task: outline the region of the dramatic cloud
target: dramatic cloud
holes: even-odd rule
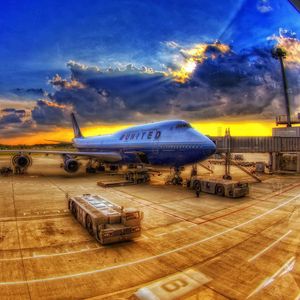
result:
[[[108,121],[135,120],[144,115],[157,114],[167,114],[169,111],[168,98],[173,96],[175,83],[162,72],[157,72],[152,69],[144,66],[140,68],[128,64],[124,69],[114,69],[101,70],[95,67],[87,67],[81,64],[74,62],[69,62],[68,65],[71,71],[71,82],[79,82],[84,86],[73,85],[71,86],[66,84],[66,80],[57,76],[49,82],[54,82],[58,90],[50,95],[50,99],[57,104],[73,106],[80,116],[89,121]]]
[[[277,42],[277,47],[279,47],[283,49],[286,53],[285,61],[290,65],[293,64],[300,64],[300,42],[296,37],[296,33],[282,28],[280,28],[279,32],[279,36],[273,35],[270,37],[268,37],[268,40],[273,40]]]
[[[36,122],[43,123],[58,121],[62,119],[58,112],[64,115],[65,107],[73,108],[85,122],[102,121],[110,122],[121,121],[149,121],[154,119],[171,118],[184,118],[195,120],[227,116],[254,115],[260,118],[271,118],[280,111],[284,114],[282,84],[279,62],[271,57],[271,47],[254,47],[236,53],[227,46],[218,42],[211,44],[198,44],[190,48],[185,48],[174,42],[166,42],[166,46],[172,50],[172,55],[178,55],[178,61],[164,71],[155,71],[151,68],[128,65],[121,69],[91,67],[72,61],[67,64],[71,73],[71,80],[66,80],[57,75],[50,81],[57,89],[54,93],[49,95],[50,100],[60,106],[51,112],[47,106],[39,105],[33,112],[33,117]],[[299,87],[299,65],[296,61],[292,67],[287,66],[287,76],[295,98],[300,94]],[[279,35],[280,42],[288,45],[294,52],[299,42],[295,37],[290,38]],[[191,60],[195,63],[191,72],[185,73],[184,80],[178,80],[176,73],[187,67],[186,63]],[[53,113],[56,117],[49,118]],[[298,106],[292,102],[292,106]]]
[[[0,118],[0,125],[4,126],[8,124],[21,123],[22,121],[21,117],[18,114],[14,113],[10,113],[5,115]]]
[[[273,10],[272,6],[270,5],[270,1],[268,0],[259,0],[257,3],[257,10],[262,13],[267,13]]]
[[[47,95],[47,94],[43,89],[39,88],[31,88],[27,89],[21,88],[16,88],[12,90],[11,89],[11,93],[15,94],[17,96],[21,97],[25,97],[33,99],[42,97]]]
[[[20,135],[20,131],[24,132],[24,135],[29,132],[33,130],[34,130],[34,125],[32,120],[31,119],[31,115],[30,111],[27,111],[22,109],[8,108],[10,107],[3,109],[0,111],[0,137],[12,137]]]
[[[55,87],[63,88],[67,89],[78,88],[83,88],[85,87],[84,84],[81,83],[75,80],[71,80],[69,83],[66,79],[62,79],[60,75],[56,74],[49,82],[51,84]]]
[[[69,108],[63,105],[60,105],[56,103],[44,100],[40,100],[38,101],[37,101],[36,105],[32,111],[32,118],[35,122],[39,124],[60,125],[65,123],[69,123],[69,115],[70,111]]]
[[[179,52],[182,56],[182,60],[178,59],[177,56],[174,58],[179,60],[173,64],[176,66],[169,66],[168,70],[171,76],[173,76],[176,81],[180,83],[184,83],[188,81],[192,76],[197,67],[208,59],[215,59],[218,57],[230,52],[230,48],[228,45],[220,43],[218,40],[214,43],[209,44],[207,43],[195,44],[192,48],[186,49],[179,46],[178,44],[174,45],[174,42],[168,43],[166,44],[171,48],[175,48],[179,49]]]
[[[3,111],[1,112],[6,113],[13,113],[24,116],[25,114],[25,110],[21,109],[21,110],[13,108],[6,108],[1,110]]]
[[[75,111],[83,123],[108,122],[144,122],[168,118],[183,118],[193,121],[222,117],[250,116],[263,119],[269,119],[278,114],[285,114],[282,86],[282,81],[279,62],[272,57],[271,53],[272,45],[255,47],[236,52],[231,47],[220,42],[195,44],[191,47],[184,47],[173,41],[162,43],[166,48],[165,52],[170,51],[169,56],[170,63],[163,66],[161,72],[145,66],[139,67],[129,64],[121,68],[102,68],[95,66],[89,66],[73,61],[67,63],[71,75],[66,79],[57,74],[48,82],[54,87],[54,91],[37,100],[30,112],[6,106],[1,112],[0,126],[7,126],[27,122],[27,126],[55,127],[69,124],[69,115],[71,111]],[[299,41],[293,34],[281,29],[279,36],[272,35],[267,41],[285,48],[287,52],[286,63],[286,70],[291,92],[291,100],[292,112],[299,108],[300,95],[299,84],[300,65],[298,61]]]

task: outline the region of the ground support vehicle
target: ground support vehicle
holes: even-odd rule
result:
[[[68,206],[72,214],[83,227],[102,244],[107,244],[130,240],[141,235],[141,221],[143,217],[143,212],[133,208],[126,208],[117,205],[97,195],[83,194],[85,195],[72,197],[67,196],[68,202]]]
[[[128,169],[125,174],[125,178],[126,180],[135,184],[138,184],[148,182],[150,179],[149,173],[147,169],[133,168],[135,169]]]
[[[201,191],[207,193],[233,198],[237,198],[245,196],[249,193],[249,188],[248,183],[240,182],[231,180],[215,179],[205,179],[194,176],[187,183],[188,186],[193,189],[198,193]]]

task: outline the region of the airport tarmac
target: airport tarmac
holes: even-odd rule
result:
[[[196,198],[194,192],[183,187],[163,184],[163,176],[153,176],[151,184],[133,185],[120,187],[104,188],[97,186],[96,181],[112,175],[85,174],[69,175],[59,168],[60,161],[52,156],[34,158],[32,167],[26,175],[0,177],[0,299],[128,299],[139,289],[157,283],[164,282],[166,278],[192,269],[206,279],[185,299],[300,299],[300,261],[299,257],[300,225],[300,177],[291,175],[263,175],[263,183],[254,183],[250,185],[250,195],[241,199],[230,199],[201,193],[200,197]],[[88,233],[69,213],[65,196],[66,192],[72,195],[87,193],[103,195],[118,204],[141,209],[144,213],[142,236],[134,241],[105,246],[100,245]],[[248,179],[245,175],[234,171],[234,178]],[[1,155],[1,165],[9,159]]]

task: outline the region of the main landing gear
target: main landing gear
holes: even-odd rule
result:
[[[181,176],[181,172],[183,169],[183,167],[174,167],[174,169],[172,171],[170,178],[167,182],[168,183],[175,185],[182,185],[183,181],[183,178]]]
[[[86,173],[94,173],[101,172],[105,171],[105,166],[99,162],[97,161],[89,160],[86,166]]]

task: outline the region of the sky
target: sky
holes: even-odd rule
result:
[[[215,135],[224,133],[226,127],[231,127],[234,135],[269,135],[274,124],[275,115],[285,114],[281,76],[279,62],[271,57],[271,49],[276,45],[284,48],[287,53],[285,64],[288,79],[292,114],[300,110],[300,13],[286,0],[187,0],[176,1],[140,0],[80,1],[34,0],[12,1],[0,1],[0,65],[0,144],[31,144],[44,142],[48,139],[66,140],[72,138],[69,113],[75,111],[86,135],[111,133],[126,126],[167,119],[185,119],[204,134]]]

